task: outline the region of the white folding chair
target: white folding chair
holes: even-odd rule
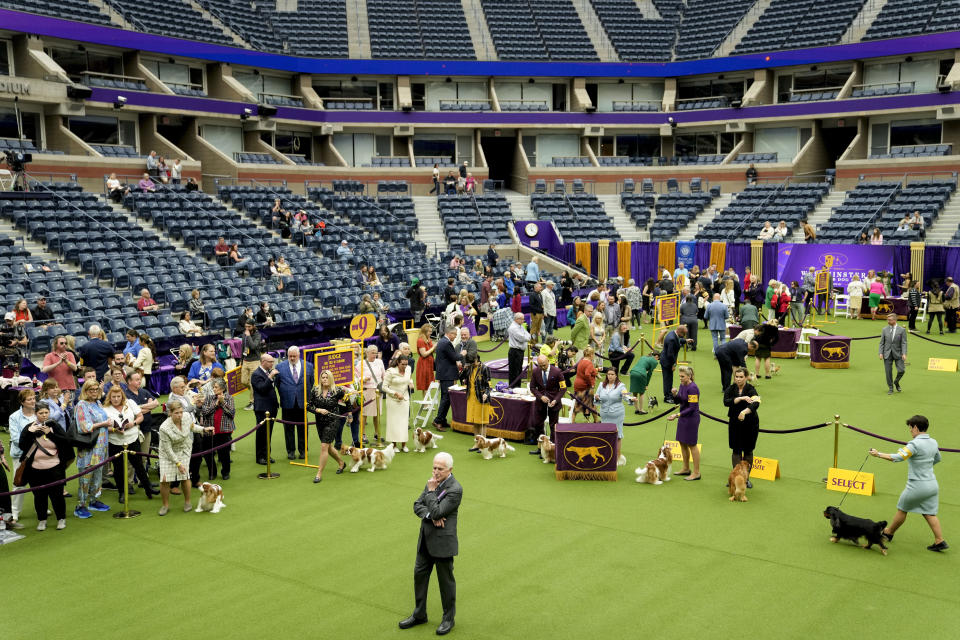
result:
[[[810,357],[810,342],[809,338],[813,336],[818,336],[820,332],[819,329],[813,328],[805,328],[807,327],[801,329],[800,339],[798,340],[797,351],[797,357]]]
[[[575,406],[576,402],[573,398],[563,397],[561,400],[562,406],[559,418],[558,419],[558,423],[572,423],[572,418],[573,410]]]
[[[0,169],[0,190],[6,191],[13,189],[13,177],[10,171],[5,169]]]
[[[843,317],[850,317],[849,312],[849,300],[850,296],[847,294],[835,294],[835,300],[833,309],[834,317],[836,317],[842,313]]]
[[[921,324],[926,324],[927,308],[927,298],[923,296],[918,312],[917,321]]]
[[[417,410],[413,422],[413,428],[426,428],[427,423],[431,414],[439,404],[439,382],[435,381],[430,383],[422,400],[413,400],[412,404],[417,405]]]

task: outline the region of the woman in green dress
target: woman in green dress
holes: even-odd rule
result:
[[[634,364],[630,371],[630,385],[629,392],[635,396],[635,413],[641,415],[648,413],[643,410],[644,402],[644,394],[655,370],[659,364],[659,352],[652,350],[650,354],[642,357]]]

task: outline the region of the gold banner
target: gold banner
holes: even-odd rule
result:
[[[609,273],[609,250],[610,240],[598,240],[598,263],[597,278],[602,282],[606,280],[610,274]]]
[[[591,265],[591,244],[588,242],[575,242],[575,263],[577,263],[585,273],[590,273]]]
[[[714,264],[719,272],[723,272],[725,265],[725,261],[726,243],[720,242],[711,242],[710,264]],[[703,268],[702,271],[705,272],[707,268]]]
[[[659,242],[658,262],[672,274],[676,267],[676,244],[673,242]],[[656,274],[657,279],[660,279],[661,273]]]
[[[617,251],[618,269],[617,275],[624,279],[624,285],[625,287],[631,277],[632,269],[632,242],[625,241],[617,243]]]

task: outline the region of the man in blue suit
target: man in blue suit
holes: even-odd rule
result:
[[[299,348],[291,345],[287,351],[287,359],[277,366],[278,374],[276,383],[282,412],[282,418],[286,423],[297,422],[302,424],[284,424],[285,441],[288,459],[305,459],[305,430],[306,416],[304,394],[305,382],[308,388],[313,386],[313,368],[311,364],[301,362]]]

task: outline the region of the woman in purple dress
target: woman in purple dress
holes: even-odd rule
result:
[[[469,330],[471,337],[476,337],[477,333],[476,324],[476,312],[471,305],[467,292],[463,289],[459,296],[457,307],[463,316],[463,327]]]
[[[680,387],[673,390],[673,395],[678,401],[679,411],[669,416],[668,420],[678,420],[676,438],[680,443],[683,467],[681,471],[674,474],[680,476],[688,476],[684,480],[691,481],[700,479],[700,454],[697,444],[700,419],[699,400],[699,390],[694,381],[694,373],[692,368],[688,366],[682,366],[677,369],[680,381]],[[690,464],[691,456],[693,461],[693,470],[691,473]]]

